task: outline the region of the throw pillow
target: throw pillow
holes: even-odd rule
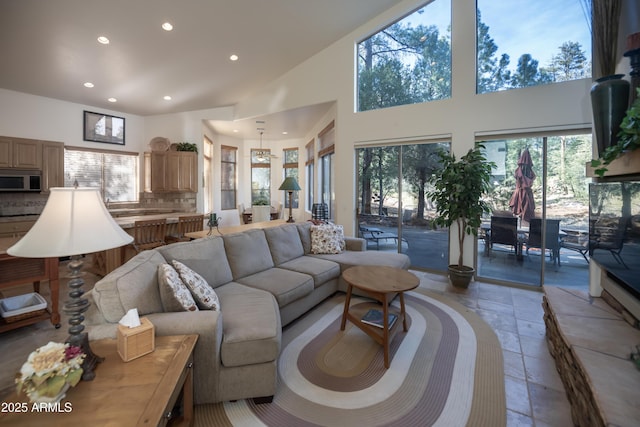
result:
[[[182,263],[174,259],[172,263],[182,280],[189,289],[194,297],[199,308],[204,309],[208,309],[216,311],[220,311],[220,305],[218,296],[203,277]]]
[[[171,265],[165,263],[158,266],[158,281],[161,301],[165,312],[186,311],[197,311],[198,308],[189,290],[185,285],[177,272]]]
[[[346,245],[345,243],[343,226],[330,223],[315,225],[311,225],[311,252],[314,254],[337,254],[343,252]]]

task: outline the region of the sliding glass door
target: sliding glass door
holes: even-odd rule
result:
[[[496,164],[493,174],[493,190],[488,198],[493,211],[484,218],[477,246],[477,273],[480,278],[538,286],[543,284],[569,286],[573,283],[588,283],[588,261],[574,248],[574,244],[588,244],[588,180],[585,176],[585,165],[591,157],[591,135],[550,135],[534,137],[528,136],[481,141],[488,158]],[[506,234],[508,238],[503,239],[498,223],[508,223]]]
[[[367,239],[368,250],[376,250],[400,252],[407,254],[411,261],[412,268],[419,268],[437,271],[446,271],[448,263],[448,229],[436,229],[431,225],[435,210],[426,196],[428,189],[428,178],[438,170],[437,151],[443,149],[449,151],[449,143],[420,143],[414,144],[367,147],[356,149],[358,178],[357,199],[357,216],[359,236]]]

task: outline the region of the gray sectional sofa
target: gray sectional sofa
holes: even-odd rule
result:
[[[403,254],[367,251],[365,239],[345,237],[346,250],[337,254],[311,254],[311,223],[283,225],[173,244],[142,252],[100,280],[87,295],[92,303],[86,317],[90,339],[115,338],[117,323],[129,309],[136,308],[141,316],[145,316],[154,324],[156,335],[199,334],[194,355],[194,403],[208,403],[249,398],[269,401],[276,391],[277,366],[282,328],[337,291],[347,291],[340,272],[353,265],[386,265],[409,269],[409,258]],[[165,312],[158,284],[158,266],[178,260],[202,276],[215,291],[220,301],[220,311],[203,310],[197,311]]]

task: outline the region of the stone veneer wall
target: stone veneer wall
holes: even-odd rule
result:
[[[166,209],[171,209],[175,211],[188,212],[196,212],[197,202],[196,198],[197,193],[184,192],[176,193],[152,193],[142,192],[139,197],[140,201],[139,206],[141,208]]]
[[[7,192],[5,193],[0,193],[0,216],[38,215],[42,212],[48,198],[48,194],[32,193],[25,193],[21,192],[15,193]]]
[[[587,293],[557,287],[545,286],[543,302],[546,337],[550,353],[554,359],[571,405],[573,423],[577,426],[593,427],[600,426],[628,426],[637,425],[640,417],[637,395],[640,384],[640,372],[629,358],[632,347],[640,343],[640,330],[631,325],[626,318],[602,298],[592,298]]]

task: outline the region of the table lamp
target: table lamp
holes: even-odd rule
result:
[[[283,190],[288,192],[289,198],[289,217],[287,221],[289,224],[294,222],[292,215],[292,198],[293,192],[301,190],[295,178],[293,177],[286,177],[285,179],[279,188],[279,190]]]
[[[68,265],[70,270],[69,293],[69,300],[65,301],[64,312],[70,315],[68,344],[81,347],[86,356],[83,363],[83,380],[88,381],[95,377],[93,370],[97,363],[101,362],[105,359],[95,355],[89,346],[88,333],[84,332],[84,314],[91,304],[86,298],[82,298],[84,282],[80,271],[82,267],[82,255],[123,246],[131,242],[134,238],[125,232],[113,219],[105,207],[98,189],[92,188],[79,188],[75,187],[52,188],[46,204],[38,220],[24,237],[6,251],[10,256],[31,258],[43,258],[72,257]]]

